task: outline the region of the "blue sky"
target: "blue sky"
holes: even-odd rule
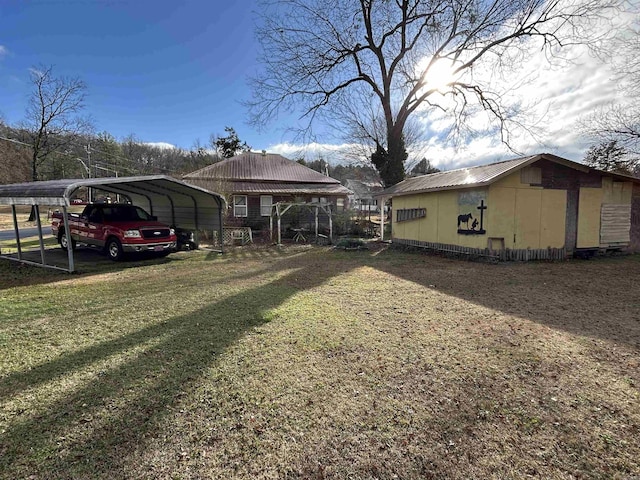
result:
[[[256,150],[264,149],[293,158],[303,153],[309,161],[321,157],[334,162],[344,158],[344,144],[296,145],[285,136],[286,117],[263,133],[246,124],[246,112],[240,102],[249,98],[248,78],[260,68],[258,46],[254,36],[255,0],[221,2],[209,0],[0,0],[0,115],[8,124],[16,124],[23,118],[30,89],[29,68],[53,65],[55,76],[77,76],[84,80],[88,88],[87,111],[93,119],[97,132],[107,131],[120,140],[133,133],[141,142],[166,143],[184,148],[191,148],[196,140],[206,145],[211,134],[224,135],[224,126],[233,126],[242,140],[247,142]],[[577,129],[579,119],[621,98],[609,67],[596,57],[578,49],[567,54],[575,60],[561,68],[550,68],[542,51],[530,58],[513,76],[527,78],[526,84],[512,100],[516,106],[526,99],[540,115],[539,123],[545,130],[534,139],[524,136],[512,141],[521,154],[549,152],[580,161],[589,145]],[[447,125],[437,112],[426,112],[420,121],[430,136],[409,158],[415,161],[425,157],[441,169],[481,164],[517,156],[502,145],[496,135],[470,138],[456,150],[444,141]]]
[[[14,124],[23,118],[29,89],[29,68],[40,65],[53,65],[55,76],[79,76],[88,86],[87,112],[93,117],[97,131],[108,131],[118,139],[133,133],[144,142],[165,142],[185,148],[191,147],[196,138],[206,144],[211,133],[224,135],[224,126],[233,126],[241,138],[258,150],[281,142],[282,136],[275,125],[272,132],[259,133],[245,123],[245,111],[239,102],[248,98],[247,77],[258,68],[252,11],[256,8],[253,1],[219,2],[196,0],[1,0],[0,8],[0,112],[7,123]]]

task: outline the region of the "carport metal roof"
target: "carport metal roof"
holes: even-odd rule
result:
[[[222,215],[226,202],[221,195],[164,175],[152,175],[148,176],[91,178],[87,179],[67,179],[0,185],[0,205],[11,205],[14,210],[16,205],[34,205],[37,209],[41,205],[61,207],[66,215],[68,205],[72,205],[72,199],[77,190],[83,187],[95,188],[109,193],[127,196],[133,204],[143,207],[164,223],[192,230],[217,230],[222,239]],[[37,265],[50,266],[45,264],[42,231],[38,216],[37,220],[39,228],[42,262]],[[18,257],[21,257],[19,233],[14,213],[14,226],[18,248]],[[72,254],[69,254],[69,271],[74,271]]]

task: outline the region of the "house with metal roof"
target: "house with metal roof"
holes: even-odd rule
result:
[[[505,259],[560,259],[576,253],[590,254],[602,250],[627,248],[633,241],[631,224],[632,204],[638,205],[640,198],[640,179],[597,170],[555,155],[545,153],[486,165],[436,173],[407,179],[381,192],[380,197],[392,200],[392,242],[400,244],[474,255],[487,255]]]
[[[188,183],[212,191],[220,192],[226,196],[229,206],[227,222],[239,226],[248,226],[255,229],[262,229],[267,226],[275,204],[281,202],[312,203],[329,206],[332,212],[341,211],[346,208],[347,197],[352,192],[341,185],[339,181],[277,154],[271,154],[264,152],[247,152],[208,166],[184,176],[183,180]]]
[[[351,179],[347,179],[345,183],[346,187],[353,192],[349,197],[349,203],[351,208],[362,212],[375,212],[379,211],[378,199],[374,197],[374,194],[381,192],[383,189],[381,182],[366,182],[359,180]]]

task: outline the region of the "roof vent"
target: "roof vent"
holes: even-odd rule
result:
[[[266,150],[262,150],[262,156],[266,156],[267,155],[267,151]]]

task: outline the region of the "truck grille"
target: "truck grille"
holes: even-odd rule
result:
[[[155,229],[141,229],[141,234],[144,239],[149,239],[169,237],[170,236],[170,232],[169,228],[157,228]]]

